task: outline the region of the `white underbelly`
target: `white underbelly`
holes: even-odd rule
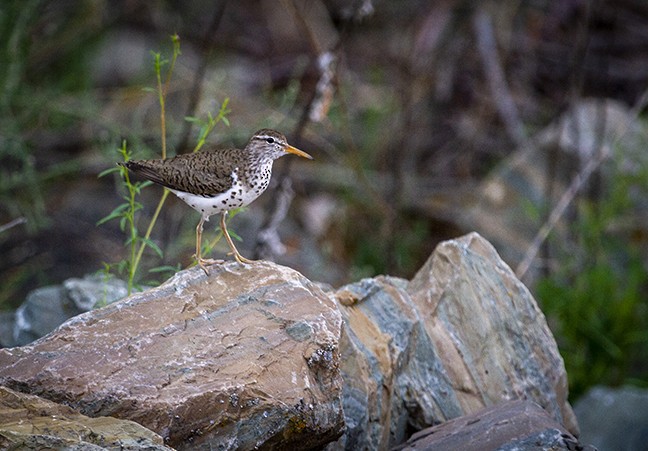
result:
[[[227,191],[212,197],[201,196],[170,189],[174,194],[202,215],[207,220],[212,215],[248,205],[256,199],[262,192],[257,192],[254,190],[247,190],[236,180],[235,184]]]

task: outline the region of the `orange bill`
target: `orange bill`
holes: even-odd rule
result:
[[[289,145],[288,144],[284,150],[287,152],[309,159],[313,160],[313,157],[309,155],[309,154]]]

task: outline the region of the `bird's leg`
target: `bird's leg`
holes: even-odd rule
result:
[[[251,263],[254,261],[244,257],[239,253],[232,240],[227,230],[225,221],[227,213],[227,211],[222,211],[221,216],[220,225],[223,233],[232,251],[232,254],[239,263]]]
[[[198,264],[203,270],[208,277],[209,273],[203,262],[202,255],[202,246],[201,246],[203,226],[205,219],[206,218],[202,217],[198,224],[196,228],[196,250],[195,257]]]
[[[203,225],[207,218],[202,217],[196,228],[196,252],[194,256],[198,264],[203,270],[208,277],[209,273],[205,265],[210,264],[216,263],[216,261],[211,259],[202,259],[202,239]]]

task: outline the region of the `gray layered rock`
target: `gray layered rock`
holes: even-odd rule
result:
[[[315,284],[291,269],[264,261],[245,266],[232,262],[212,267],[209,278],[198,268],[182,271],[159,287],[72,319],[49,335],[25,347],[0,350],[0,385],[67,404],[82,414],[94,417],[110,416],[133,420],[157,433],[176,449],[314,449],[384,449],[404,443],[411,430],[419,430],[511,400],[526,399],[542,406],[552,420],[574,434],[579,430],[567,399],[566,373],[554,340],[533,298],[488,242],[475,233],[441,244],[411,281],[384,276],[363,280],[336,290]]]
[[[493,246],[475,232],[458,239],[441,243],[430,258],[409,284],[408,289],[413,301],[423,318],[426,330],[432,339],[452,383],[463,412],[471,412],[502,401],[522,398],[532,400],[544,408],[560,423],[576,434],[578,430],[577,422],[568,401],[568,383],[563,361],[545,318],[530,292],[518,279],[506,263],[500,259]]]
[[[578,426],[568,401],[567,376],[554,339],[543,315],[530,293],[501,259],[491,245],[477,234],[473,233],[457,239],[441,243],[428,261],[411,281],[381,276],[345,286],[333,293],[339,302],[345,326],[340,343],[345,415],[347,429],[345,435],[328,449],[385,449],[404,442],[408,430],[418,430],[478,411],[488,406],[515,399],[529,399],[543,407],[558,424],[577,434]]]
[[[5,347],[20,346],[27,344],[47,334],[71,317],[81,314],[101,305],[113,302],[126,296],[128,292],[126,283],[118,279],[96,275],[89,275],[83,278],[75,278],[67,279],[63,284],[44,287],[32,291],[15,313],[4,315],[0,322],[0,345]]]

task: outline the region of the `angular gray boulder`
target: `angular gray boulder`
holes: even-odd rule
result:
[[[384,449],[398,445],[406,439],[408,431],[423,429],[509,400],[528,399],[542,406],[557,423],[563,425],[574,434],[578,434],[578,425],[568,400],[567,377],[562,359],[543,315],[530,293],[501,259],[491,245],[475,232],[463,237],[441,243],[427,262],[411,281],[381,276],[345,286],[333,293],[339,302],[345,325],[340,343],[345,415],[347,428],[344,436],[328,449]]]

